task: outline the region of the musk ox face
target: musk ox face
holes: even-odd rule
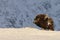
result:
[[[54,30],[53,27],[53,22],[52,18],[48,17],[48,15],[44,14],[40,14],[36,16],[33,23],[42,28],[45,30],[47,29],[48,30]]]

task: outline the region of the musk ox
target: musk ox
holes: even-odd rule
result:
[[[54,31],[54,24],[53,19],[46,14],[38,14],[35,18],[33,23],[45,30],[50,30]]]

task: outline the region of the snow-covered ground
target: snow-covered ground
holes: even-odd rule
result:
[[[29,28],[31,26],[35,28],[39,28],[34,24],[33,23],[34,17],[38,14],[45,13],[43,14],[48,14],[49,16],[53,18],[55,27],[55,30],[60,30],[60,0],[0,0],[0,28],[23,28],[24,26],[24,28],[28,26]]]
[[[7,29],[8,28],[2,29],[0,27],[0,40],[60,40],[60,32],[58,31],[50,31],[40,30],[33,28],[22,28],[16,29],[12,28],[11,30],[11,28]]]

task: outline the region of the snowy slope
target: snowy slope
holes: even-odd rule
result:
[[[0,40],[60,40],[60,32],[58,31],[50,31],[40,30],[33,28],[22,28],[16,29],[12,28],[11,30],[11,28],[7,29],[8,28],[4,29],[1,29],[0,27]]]
[[[20,28],[28,26],[29,27],[30,26],[38,28],[35,24],[33,24],[34,17],[38,14],[42,13],[46,13],[47,14],[51,17],[53,18],[55,25],[55,30],[60,30],[60,26],[59,28],[60,24],[60,0],[0,0],[0,28]]]

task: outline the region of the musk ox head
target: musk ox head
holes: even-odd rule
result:
[[[52,18],[48,17],[48,15],[46,14],[38,14],[35,18],[33,23],[45,30],[54,30],[54,26]]]

